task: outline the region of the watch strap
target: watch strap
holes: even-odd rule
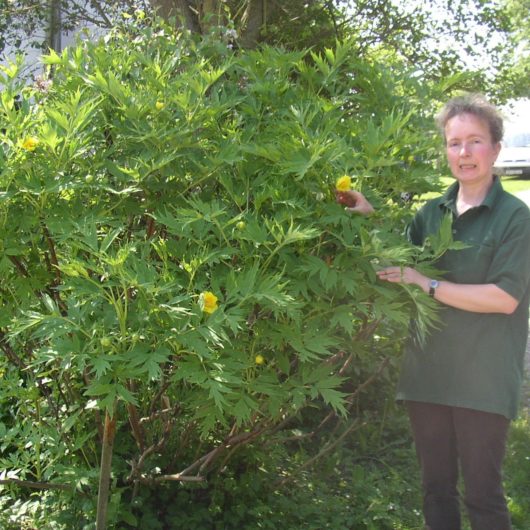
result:
[[[429,287],[429,296],[434,297],[436,289],[438,288],[439,284],[439,282],[438,281],[433,279],[434,280],[430,280]]]

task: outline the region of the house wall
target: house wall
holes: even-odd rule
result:
[[[17,53],[22,53],[25,57],[25,66],[22,74],[29,79],[34,79],[43,73],[44,68],[39,58],[46,53],[43,49],[31,46],[31,41],[36,41],[54,43],[54,49],[59,52],[68,46],[74,44],[78,35],[83,31],[88,30],[86,34],[97,36],[102,35],[102,30],[94,25],[88,23],[81,25],[72,32],[61,31],[55,35],[50,35],[50,26],[49,21],[43,21],[42,27],[29,37],[25,37],[26,42],[20,49],[8,44],[0,55],[0,65],[6,65],[10,61],[14,61]]]

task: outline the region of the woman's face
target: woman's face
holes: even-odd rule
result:
[[[501,147],[500,143],[493,143],[488,124],[480,118],[472,114],[465,113],[455,116],[448,120],[445,127],[446,151],[448,163],[453,176],[461,183],[489,183],[493,177],[493,165],[499,153]]]

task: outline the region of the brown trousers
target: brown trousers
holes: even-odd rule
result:
[[[511,524],[502,485],[502,464],[505,452],[509,420],[501,415],[463,408],[417,402],[407,401],[406,405],[410,420],[421,471],[423,494],[423,510],[426,526],[431,530],[460,530],[460,498],[457,486],[460,468],[464,481],[465,490],[464,501],[473,530],[511,530]]]

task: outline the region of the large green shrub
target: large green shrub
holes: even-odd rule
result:
[[[0,317],[2,381],[0,392],[1,463],[7,506],[5,521],[33,520],[59,514],[53,527],[82,528],[94,521],[99,474],[108,469],[114,444],[109,522],[136,525],[135,497],[169,483],[202,481],[215,476],[218,485],[242,446],[281,443],[285,428],[301,436],[332,422],[334,435],[346,434],[363,414],[359,389],[400,348],[411,314],[417,316],[420,330],[431,318],[428,299],[415,289],[378,284],[373,268],[387,262],[402,263],[416,255],[401,239],[410,210],[401,193],[428,191],[433,152],[432,135],[423,122],[434,90],[423,87],[405,72],[357,60],[355,43],[344,43],[320,56],[271,48],[241,53],[214,36],[196,40],[161,26],[116,31],[100,42],[83,42],[59,55],[52,53],[44,58],[54,78],[25,87],[14,63],[2,73],[0,172]],[[334,201],[335,180],[346,173],[377,207],[377,214],[368,218],[349,214]],[[28,486],[45,488],[35,499]]]

